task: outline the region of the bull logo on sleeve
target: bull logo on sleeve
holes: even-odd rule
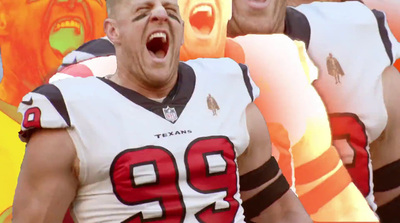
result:
[[[327,66],[328,74],[334,77],[336,82],[334,83],[336,84],[341,83],[340,80],[340,76],[344,76],[344,73],[342,68],[340,64],[336,58],[330,53],[329,52],[329,56],[327,58]]]
[[[215,99],[209,94],[208,95],[207,100],[208,110],[209,108],[212,112],[214,117],[215,116],[217,115],[217,110],[219,110],[220,109]]]

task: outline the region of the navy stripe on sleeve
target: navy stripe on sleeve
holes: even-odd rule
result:
[[[242,71],[245,84],[251,99],[251,101],[254,101],[253,88],[250,82],[250,78],[248,74],[248,67],[246,65],[239,63],[239,65]]]
[[[39,87],[33,91],[33,92],[44,95],[51,103],[58,112],[63,118],[69,127],[70,125],[71,127],[71,123],[64,99],[59,89],[54,85],[50,84],[46,84]]]
[[[393,64],[394,60],[393,62],[392,46],[391,42],[389,38],[388,32],[385,26],[385,16],[383,12],[379,11],[374,9],[375,10],[372,10],[377,20],[379,28],[380,35],[390,60],[390,63]]]

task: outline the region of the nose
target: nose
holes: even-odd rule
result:
[[[162,5],[159,5],[154,8],[151,13],[150,21],[155,22],[160,22],[158,23],[166,22],[168,19],[168,15],[165,9]]]

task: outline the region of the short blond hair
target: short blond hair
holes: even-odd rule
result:
[[[116,10],[114,10],[117,3],[115,2],[121,1],[123,0],[106,0],[106,4],[107,14],[109,18],[111,18],[115,16],[115,12],[114,11]]]

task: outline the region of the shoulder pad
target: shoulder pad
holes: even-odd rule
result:
[[[56,86],[51,84],[40,86],[40,87],[31,92],[24,96],[18,108],[18,112],[22,114],[23,118],[21,125],[20,137],[22,141],[27,142],[33,130],[45,128],[67,128],[71,126],[71,123],[67,108],[63,97],[60,91]]]

